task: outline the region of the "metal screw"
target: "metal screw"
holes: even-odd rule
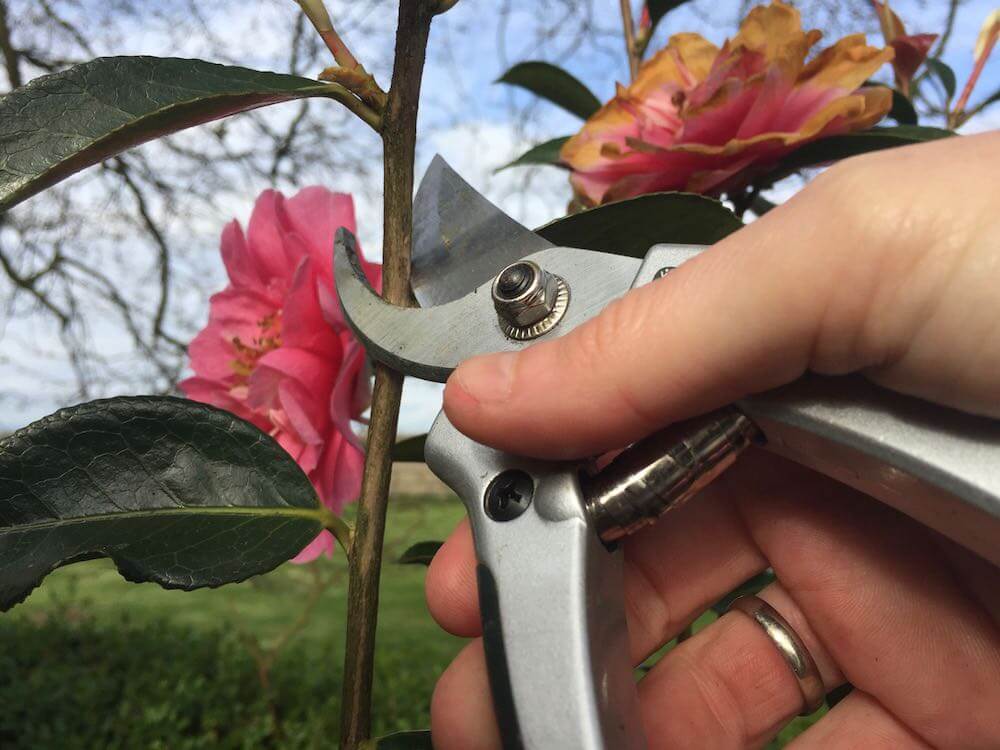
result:
[[[534,483],[531,477],[526,472],[519,470],[507,470],[495,477],[486,490],[484,504],[487,515],[495,521],[504,522],[512,520],[520,516],[529,506],[532,500],[534,489]]]

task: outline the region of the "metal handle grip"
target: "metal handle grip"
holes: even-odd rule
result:
[[[479,593],[491,689],[505,750],[640,750],[645,747],[629,653],[623,596],[621,552],[610,551],[602,544],[587,513],[574,466],[535,461],[505,454],[474,442],[457,432],[442,412],[429,433],[424,454],[429,467],[464,500],[470,518],[478,561]]]
[[[751,421],[737,409],[730,407],[671,426],[626,449],[598,474],[583,480],[587,506],[599,535],[606,542],[613,542],[653,522],[665,512],[684,503],[730,466],[736,458],[759,434]]]

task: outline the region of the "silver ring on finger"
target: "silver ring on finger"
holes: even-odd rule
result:
[[[803,698],[803,708],[799,715],[805,716],[814,713],[825,701],[825,689],[815,661],[799,636],[784,618],[768,603],[753,594],[739,597],[732,602],[728,611],[736,610],[744,613],[760,626],[788,665],[796,680]]]

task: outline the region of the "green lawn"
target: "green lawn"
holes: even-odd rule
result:
[[[90,561],[58,570],[24,603],[0,618],[0,747],[4,750],[142,750],[212,748],[293,750],[336,747],[346,589],[346,567],[342,558],[309,566],[284,566],[270,575],[239,585],[188,593],[123,582],[108,561]],[[431,690],[439,673],[463,643],[441,632],[427,613],[423,598],[424,567],[387,564],[383,571],[374,707],[375,730],[380,734],[401,729],[427,727]],[[455,498],[396,498],[390,509],[385,559],[392,562],[414,541],[444,538],[465,513]],[[315,605],[307,621],[301,618],[312,599]],[[270,665],[272,649],[284,641]]]

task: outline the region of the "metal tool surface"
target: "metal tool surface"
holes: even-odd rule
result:
[[[1000,565],[1000,421],[980,418],[887,391],[858,376],[831,378],[809,376],[778,390],[750,397],[719,413],[671,428],[632,447],[598,477],[580,479],[580,466],[528,460],[481,446],[457,432],[442,412],[427,438],[427,465],[461,496],[471,519],[479,567],[480,598],[491,686],[506,748],[625,750],[644,747],[624,641],[621,560],[612,543],[684,501],[729,464],[751,440],[882,500]],[[468,356],[521,349],[533,342],[514,338],[495,293],[512,261],[558,277],[566,283],[571,299],[556,323],[539,334],[536,341],[557,337],[586,322],[629,288],[652,281],[701,252],[703,247],[655,245],[642,260],[571,248],[542,247],[508,217],[489,219],[489,204],[462,181],[462,201],[478,205],[474,226],[464,227],[460,210],[437,210],[434,232],[470,241],[455,258],[441,259],[443,245],[432,238],[418,241],[414,253],[426,264],[415,291],[419,300],[445,300],[444,304],[416,309],[396,308],[379,299],[360,270],[352,237],[341,231],[335,249],[335,277],[345,316],[373,357],[409,375],[442,382]],[[447,185],[457,185],[443,162],[436,167],[420,205],[451,206]]]
[[[424,307],[446,303],[463,297],[473,288],[492,280],[499,269],[529,254],[552,247],[550,243],[501,212],[449,167],[440,156],[435,156],[421,182],[415,199],[411,283],[416,299]]]

